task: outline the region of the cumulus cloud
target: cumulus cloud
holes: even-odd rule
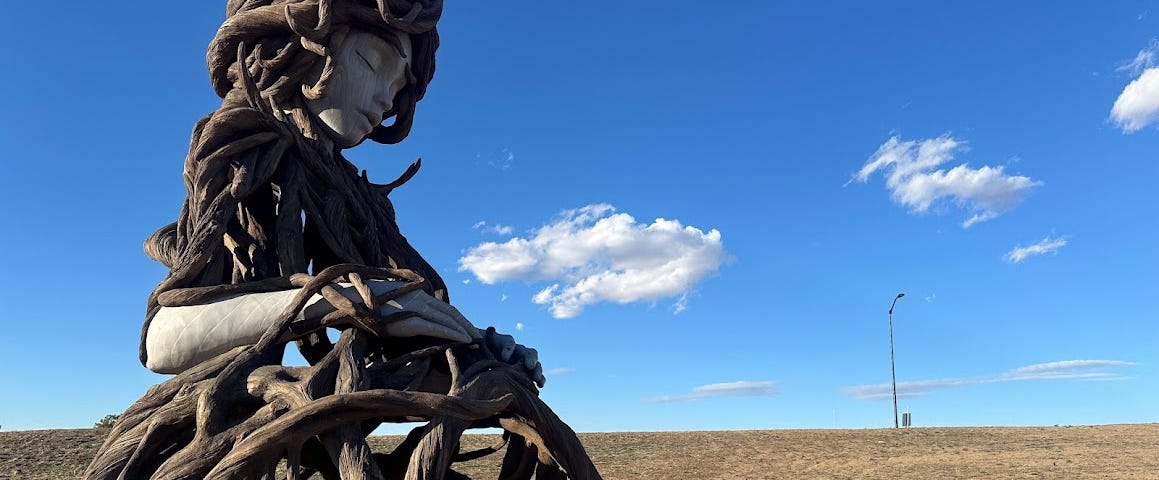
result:
[[[521,322],[517,322],[516,325],[516,330],[519,331],[523,331],[525,328],[525,324]]]
[[[1049,254],[1057,254],[1058,250],[1067,245],[1068,241],[1065,237],[1059,237],[1055,238],[1047,237],[1035,243],[1027,246],[1018,246],[1013,249],[1004,256],[1005,260],[1010,263],[1020,263],[1030,257],[1035,256]]]
[[[938,204],[949,202],[963,209],[970,215],[962,224],[963,229],[992,219],[1012,209],[1029,195],[1031,191],[1042,183],[1025,176],[1007,174],[1002,166],[973,168],[964,163],[948,169],[943,167],[966,149],[965,143],[948,135],[935,138],[919,140],[903,140],[898,136],[893,136],[878,148],[851,180],[865,184],[878,171],[884,172],[886,186],[895,202],[907,207],[914,213],[925,213]]]
[[[668,403],[693,401],[716,397],[739,397],[772,396],[778,393],[776,383],[771,381],[735,381],[737,382],[717,383],[694,387],[689,393],[678,395],[653,397],[643,400],[652,403]]]
[[[1150,67],[1143,71],[1141,75],[1126,86],[1123,91],[1113,104],[1111,112],[1111,120],[1126,133],[1134,133],[1159,119],[1159,67]]]
[[[1138,363],[1116,360],[1066,360],[1019,367],[996,375],[977,377],[954,378],[901,382],[897,383],[897,398],[917,398],[936,391],[954,387],[984,384],[1023,381],[1105,381],[1124,380],[1130,378],[1123,375],[1105,370],[1134,366]],[[856,399],[863,400],[892,399],[892,385],[887,383],[844,387],[845,393]]]
[[[720,231],[713,229],[706,232],[696,227],[682,225],[680,221],[658,218],[650,224],[638,223],[635,218],[607,204],[597,204],[563,212],[552,222],[539,228],[526,238],[516,237],[502,243],[486,242],[471,248],[459,259],[459,270],[471,272],[479,280],[487,284],[514,280],[551,282],[532,297],[534,303],[546,305],[555,318],[571,318],[580,314],[586,306],[602,302],[627,303],[685,296],[697,283],[716,272],[729,258],[723,247]],[[673,310],[682,310],[687,305],[685,300],[677,302]]]

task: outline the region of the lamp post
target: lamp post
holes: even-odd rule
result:
[[[896,304],[897,300],[905,296],[905,293],[898,293],[896,297],[894,298],[888,313],[889,317],[890,345],[891,369],[891,376],[893,396],[893,405],[894,411],[895,429],[899,427],[898,422],[897,394],[895,369],[893,340],[892,321],[892,313]]]

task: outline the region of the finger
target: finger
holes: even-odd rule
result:
[[[546,383],[546,378],[543,371],[542,365],[537,364],[533,371],[531,376],[539,388],[543,388]]]
[[[385,304],[391,307],[413,312],[429,320],[440,324],[447,328],[461,332],[471,338],[469,334],[470,330],[463,328],[461,324],[452,317],[435,307],[434,305],[442,302],[422,292],[415,291],[407,294],[394,301],[389,301]]]
[[[424,315],[429,312],[438,312],[438,321],[449,327],[451,323],[457,324],[458,328],[472,338],[481,338],[483,334],[473,325],[455,308],[449,304],[435,298],[421,290],[405,294],[395,299],[385,302],[383,309],[383,313],[392,313],[388,309],[413,311]],[[375,284],[375,288],[382,288],[386,291],[392,288],[397,288],[406,284],[405,282],[378,282],[386,286]],[[430,317],[436,317],[433,313]]]
[[[523,364],[524,368],[530,371],[535,369],[539,364],[538,354],[536,349],[523,347]]]
[[[455,321],[459,322],[459,325],[474,339],[482,339],[483,335],[479,328],[474,326],[472,322],[463,316],[459,309],[450,304],[436,298],[435,301],[435,306],[451,317]]]
[[[504,362],[510,362],[511,356],[515,350],[516,344],[512,336],[503,334],[493,333],[487,337],[489,349],[499,353],[500,360]],[[494,332],[490,328],[488,332]]]
[[[403,320],[387,325],[386,331],[390,336],[405,337],[426,336],[444,339],[459,342],[468,342],[472,339],[463,332],[450,329],[440,324],[429,321],[421,317],[412,317],[407,319]]]
[[[366,282],[375,296],[379,296],[385,293],[406,285],[410,282],[402,281],[379,280],[370,280]]]
[[[447,315],[458,323],[463,329],[466,332],[474,338],[482,338],[482,333],[468,320],[465,317],[457,308],[450,304],[431,297],[433,307]]]

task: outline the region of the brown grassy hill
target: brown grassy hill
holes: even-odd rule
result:
[[[958,478],[1159,479],[1159,424],[1061,427],[923,428],[906,430],[792,430],[658,433],[593,433],[580,435],[599,470],[607,479],[929,479]],[[104,437],[102,431],[89,429],[0,432],[0,480],[77,478]],[[478,478],[496,478],[498,456],[470,463],[459,469]],[[466,449],[497,443],[497,436],[471,436]],[[397,437],[374,437],[383,450],[401,439]]]

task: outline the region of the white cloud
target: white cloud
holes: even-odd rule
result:
[[[1112,372],[1098,371],[1138,365],[1138,363],[1114,360],[1066,360],[1019,367],[1000,374],[982,377],[970,377],[901,382],[897,383],[897,398],[917,398],[938,390],[961,386],[1022,381],[1051,381],[1070,380],[1101,381],[1124,380],[1128,377]],[[861,400],[892,399],[892,385],[887,383],[844,387],[844,391],[853,398]]]
[[[1004,256],[1005,260],[1010,263],[1020,263],[1030,257],[1035,256],[1049,254],[1057,254],[1058,250],[1067,245],[1068,241],[1065,237],[1059,237],[1055,238],[1047,237],[1040,241],[1027,246],[1018,246],[1013,249]]]
[[[550,369],[544,372],[545,376],[557,376],[566,374],[574,372],[575,370],[574,368],[563,367],[557,368]]]
[[[1111,120],[1126,133],[1132,133],[1141,129],[1159,119],[1159,67],[1150,67],[1143,71],[1141,75],[1126,86],[1114,103],[1111,112]]]
[[[487,163],[490,166],[502,170],[508,170],[514,163],[515,159],[515,155],[512,150],[506,148],[502,148],[496,153],[489,153]],[[482,154],[477,154],[477,158],[481,158]]]
[[[929,295],[924,297],[924,301],[927,303],[933,303],[936,299],[936,293],[932,293]]]
[[[517,322],[516,325],[516,330],[519,331],[523,331],[525,328],[525,324],[521,322]]]
[[[964,163],[949,169],[939,168],[954,160],[956,154],[966,150],[966,144],[946,134],[936,138],[905,142],[898,136],[893,136],[878,148],[851,180],[866,183],[877,171],[883,171],[891,197],[895,202],[907,207],[914,213],[924,213],[947,200],[972,215],[962,223],[963,229],[992,219],[1012,209],[1030,194],[1032,189],[1043,184],[1026,176],[1005,174],[1004,166],[973,168]]]
[[[552,282],[533,296],[533,302],[547,306],[555,318],[571,318],[580,314],[586,306],[602,302],[627,303],[683,296],[700,281],[716,272],[729,258],[723,247],[720,232],[714,229],[707,232],[692,226],[683,226],[680,221],[659,218],[650,224],[637,223],[633,217],[607,204],[597,204],[563,212],[553,222],[539,228],[527,238],[515,237],[503,243],[485,242],[469,249],[459,260],[459,271],[468,271],[485,284],[514,280]]]
[[[1092,372],[1096,370],[1134,366],[1138,363],[1113,360],[1066,360],[1032,365],[1013,369],[1002,375],[1002,380],[1057,380],[1120,377],[1115,374],[1104,372]]]
[[[478,221],[472,227],[472,229],[479,230],[484,233],[491,233],[499,235],[510,235],[514,231],[513,227],[498,224],[494,225],[490,225],[485,221]]]
[[[1121,64],[1115,71],[1126,72],[1132,75],[1136,75],[1145,70],[1156,65],[1156,60],[1159,59],[1159,39],[1152,39],[1148,46],[1138,52],[1134,58]]]
[[[502,302],[504,302],[509,299],[508,295],[504,294],[502,294],[500,298],[501,303]]]
[[[897,383],[897,398],[917,398],[934,391],[956,386],[969,385],[983,382],[967,379],[942,379],[938,380],[930,380],[903,382]],[[849,395],[858,400],[876,400],[892,398],[892,384],[873,384],[847,387],[842,389]]]
[[[694,387],[689,393],[671,396],[661,396],[648,398],[643,401],[654,403],[667,403],[692,401],[715,397],[737,397],[772,396],[778,393],[776,383],[771,381],[737,381],[733,382],[711,384]]]
[[[673,314],[679,314],[687,309],[688,294],[684,292],[680,297],[673,305]]]
[[[470,284],[471,280],[472,279],[468,279],[470,278],[462,280],[462,282],[465,286],[466,285]]]

